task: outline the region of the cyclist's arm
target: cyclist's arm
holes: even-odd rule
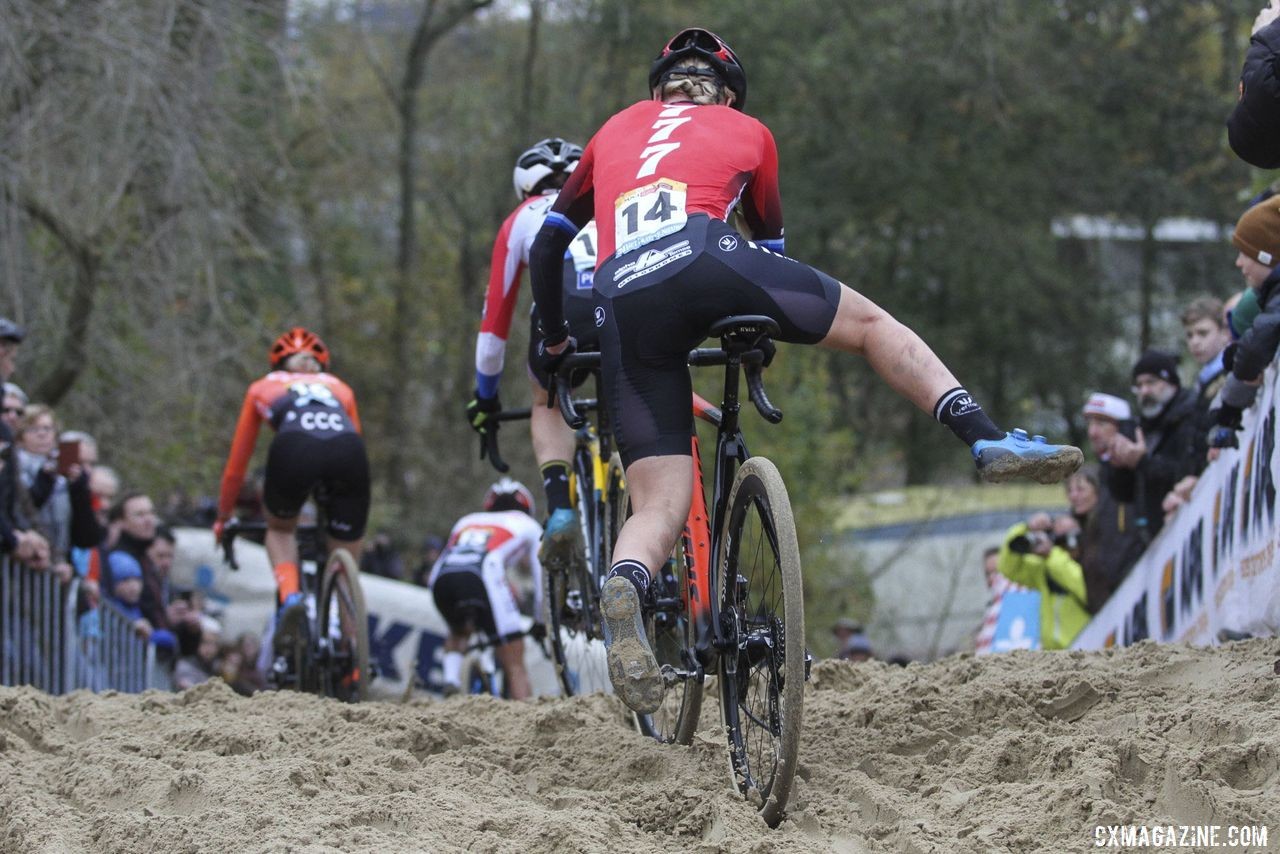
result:
[[[589,142],[579,163],[570,175],[542,226],[532,247],[529,260],[531,284],[542,327],[546,331],[553,334],[564,326],[563,299],[563,268],[565,256],[572,240],[594,215],[594,188],[592,174],[593,144]]]
[[[234,509],[257,438],[262,418],[257,409],[254,394],[255,388],[251,386],[245,397],[237,424],[235,434],[222,479],[218,511],[218,519],[229,519]]]
[[[778,157],[775,141],[770,131],[761,123],[760,161],[741,200],[743,216],[755,242],[774,252],[783,253],[784,249],[782,208],[778,180]]]
[[[518,296],[518,283],[527,259],[528,236],[522,234],[519,226],[527,219],[520,216],[526,211],[526,205],[520,205],[504,222],[495,240],[491,256],[490,273],[483,316],[476,342],[475,362],[476,366],[476,391],[480,397],[492,398],[497,396],[500,376],[503,368],[506,345]]]

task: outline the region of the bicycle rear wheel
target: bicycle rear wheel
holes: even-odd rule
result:
[[[686,588],[690,555],[686,533],[682,534],[673,550],[671,560],[657,571],[650,587],[650,607],[646,614],[646,629],[658,664],[674,671],[678,677],[668,684],[660,709],[649,715],[635,714],[635,723],[640,732],[662,743],[690,744],[699,721],[703,692],[702,676],[694,656],[694,632],[687,606]]]
[[[720,656],[719,673],[720,700],[728,739],[731,776],[737,789],[756,803],[766,823],[774,827],[781,821],[794,779],[800,734],[805,676],[805,646],[801,568],[794,521],[785,485],[773,463],[755,456],[742,464],[729,494],[727,517],[721,540],[722,561],[719,576],[720,622],[730,646]]]
[[[323,575],[318,624],[321,646],[326,653],[320,661],[320,689],[327,696],[347,702],[358,702],[367,699],[369,682],[372,678],[369,661],[368,618],[357,566],[350,553],[340,547],[328,557]]]

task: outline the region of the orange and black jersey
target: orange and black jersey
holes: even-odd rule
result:
[[[222,480],[219,503],[219,518],[228,518],[234,508],[263,420],[279,433],[301,432],[320,440],[360,433],[361,429],[354,393],[342,380],[328,373],[300,373],[274,371],[254,382],[247,390]]]

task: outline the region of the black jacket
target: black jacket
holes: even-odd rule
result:
[[[1244,161],[1260,168],[1271,169],[1280,168],[1280,82],[1277,78],[1276,60],[1280,50],[1280,19],[1259,30],[1251,38],[1240,80],[1240,99],[1227,120],[1228,138],[1232,150]]]
[[[1143,552],[1145,546],[1135,522],[1135,513],[1131,504],[1117,500],[1108,488],[1099,489],[1098,503],[1087,517],[1077,517],[1082,529],[1079,563],[1084,571],[1088,611],[1094,615],[1100,610]],[[1111,468],[1103,463],[1103,481],[1107,480],[1105,472]]]
[[[1162,500],[1183,477],[1199,472],[1193,456],[1197,443],[1196,431],[1200,428],[1196,413],[1197,393],[1191,389],[1179,389],[1160,414],[1152,418],[1142,418],[1140,422],[1148,449],[1136,469],[1137,492],[1135,508],[1139,515],[1139,525],[1145,526],[1147,539],[1155,536],[1163,525]]]

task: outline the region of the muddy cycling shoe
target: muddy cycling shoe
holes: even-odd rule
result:
[[[649,645],[644,626],[639,595],[635,586],[625,577],[612,577],[607,580],[601,590],[601,610],[603,615],[609,674],[615,692],[630,709],[641,714],[651,714],[659,708],[663,698],[665,686],[659,665]]]
[[[306,608],[303,595],[299,592],[290,594],[281,605],[277,615],[276,625],[273,638],[273,647],[277,655],[291,655],[301,645],[305,645],[308,638],[308,630]]]
[[[1001,482],[1017,478],[1027,478],[1046,484],[1059,482],[1080,468],[1083,462],[1081,449],[1068,445],[1049,444],[1043,436],[1029,436],[1025,430],[1016,429],[1000,440],[978,440],[971,448],[981,479],[990,482]]]
[[[546,522],[539,553],[539,558],[545,571],[561,573],[570,573],[580,568],[585,562],[581,529],[576,512],[569,508],[561,508],[554,511]]]

